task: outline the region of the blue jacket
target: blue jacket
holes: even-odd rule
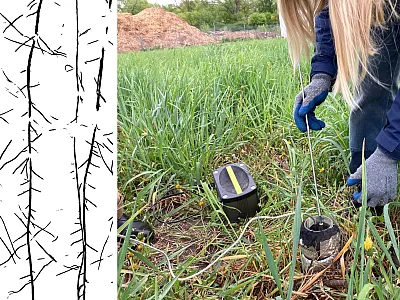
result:
[[[318,73],[325,73],[335,78],[337,74],[337,68],[336,55],[332,31],[331,30],[331,25],[329,17],[329,12],[326,7],[316,18],[315,23],[316,43],[315,52],[311,62],[311,72],[310,77]]]
[[[310,79],[314,74],[321,73],[327,73],[335,79],[337,74],[337,63],[335,49],[329,16],[329,11],[326,7],[315,19],[316,45],[314,55],[311,62],[311,68]],[[390,109],[387,114],[387,123],[378,135],[376,140],[381,150],[393,159],[400,160],[400,89]]]

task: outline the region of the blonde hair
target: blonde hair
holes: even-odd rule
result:
[[[314,19],[317,14],[325,7],[329,4],[329,13],[337,59],[338,70],[336,80],[332,90],[335,92],[341,92],[343,97],[351,107],[354,103],[352,95],[358,90],[361,81],[368,72],[367,67],[368,57],[377,52],[377,47],[371,33],[371,26],[385,26],[385,11],[391,12],[392,16],[397,17],[394,3],[396,0],[278,0],[278,8],[286,26],[289,45],[289,54],[295,67],[299,62],[303,51],[309,59],[309,43],[315,44]]]

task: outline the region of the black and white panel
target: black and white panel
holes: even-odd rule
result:
[[[59,0],[53,1],[33,0],[3,1],[0,11],[0,185],[0,299],[116,299],[116,241],[115,237],[116,155],[116,2],[88,0],[83,1]]]

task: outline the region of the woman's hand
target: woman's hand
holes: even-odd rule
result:
[[[322,121],[317,119],[314,112],[315,108],[325,100],[329,92],[331,86],[332,78],[330,75],[323,73],[313,75],[311,82],[304,89],[304,101],[303,98],[303,90],[296,96],[294,106],[294,119],[296,124],[298,128],[301,132],[307,132],[306,117],[307,114],[310,129],[315,130],[320,130],[325,127],[325,123]]]
[[[397,195],[397,184],[398,180],[397,175],[397,161],[384,154],[378,147],[372,155],[365,161],[366,173],[366,178],[367,202],[369,207],[383,206],[392,200],[396,199]],[[361,182],[362,176],[362,166],[360,166],[355,173],[351,174],[347,181],[347,186],[352,186]],[[362,204],[362,192],[355,192],[353,196],[354,200]]]

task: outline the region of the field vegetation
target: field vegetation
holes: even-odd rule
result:
[[[118,55],[118,185],[125,198],[125,210],[134,219],[146,220],[154,225],[156,240],[152,245],[165,251],[171,261],[175,274],[182,277],[190,275],[205,267],[222,253],[239,235],[245,223],[229,224],[216,198],[216,192],[212,185],[212,171],[227,163],[242,161],[247,165],[256,183],[261,202],[259,216],[276,216],[297,211],[296,215],[252,223],[236,246],[205,273],[188,281],[180,281],[170,276],[165,258],[154,250],[139,245],[125,244],[119,249],[118,272],[119,299],[286,299],[307,297],[314,299],[400,299],[396,253],[398,257],[398,211],[396,202],[385,208],[384,216],[377,217],[364,207],[358,211],[349,206],[352,190],[345,186],[349,156],[348,143],[348,109],[340,98],[331,95],[317,110],[317,115],[328,124],[322,131],[311,133],[318,188],[323,214],[335,219],[343,230],[343,253],[332,267],[320,275],[302,273],[298,246],[300,221],[308,215],[316,215],[315,196],[307,136],[299,132],[292,120],[292,108],[295,95],[301,90],[298,74],[294,73],[287,52],[287,42],[284,38],[226,43],[215,45],[123,54]],[[302,68],[303,78],[308,82],[309,64],[303,60]],[[178,194],[154,204],[165,195]]]

